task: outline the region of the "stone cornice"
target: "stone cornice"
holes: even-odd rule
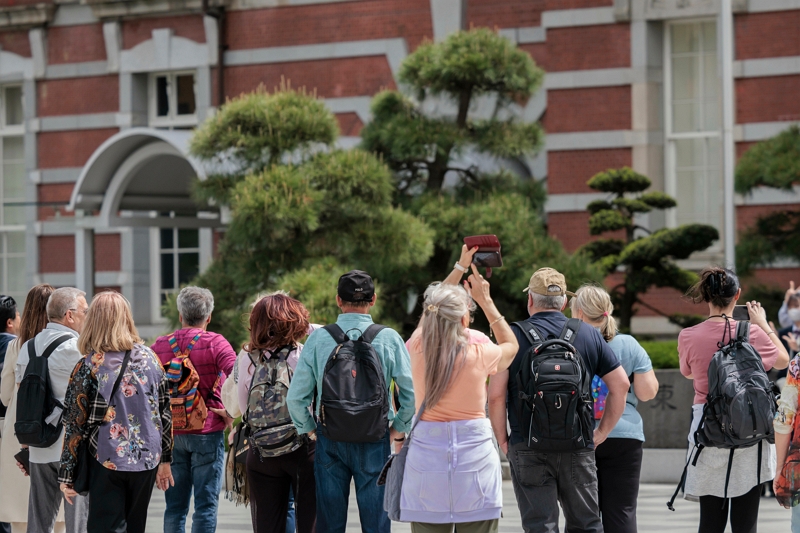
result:
[[[0,7],[0,29],[25,29],[45,25],[51,21],[55,12],[56,6],[52,4],[43,4]]]
[[[203,13],[204,0],[81,0],[81,3],[91,7],[94,15],[99,19],[117,19],[142,16],[167,15],[186,13]],[[211,9],[227,6],[229,0],[207,0],[206,7]]]

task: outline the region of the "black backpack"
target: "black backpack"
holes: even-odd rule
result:
[[[525,321],[515,323],[531,343],[531,348],[523,355],[520,368],[516,376],[518,390],[517,411],[521,431],[529,448],[545,452],[562,452],[583,449],[590,444],[594,428],[591,389],[592,377],[587,370],[582,357],[572,343],[582,324],[579,319],[569,319],[557,339],[545,340],[535,327]]]
[[[29,362],[27,366],[17,394],[17,417],[14,427],[15,433],[20,444],[36,448],[46,448],[54,444],[60,437],[63,426],[62,420],[64,407],[62,403],[54,398],[50,381],[48,362],[48,358],[58,346],[74,337],[70,333],[59,337],[49,344],[41,356],[36,355],[34,339],[28,341]],[[58,407],[63,412],[54,420],[47,421]]]
[[[323,434],[332,441],[351,442],[377,442],[385,436],[388,426],[388,412],[389,406],[388,393],[380,359],[371,344],[377,335],[385,326],[374,324],[370,325],[357,340],[351,340],[337,324],[324,327],[337,344],[329,357],[324,370],[320,403],[320,418]]]
[[[722,341],[718,343],[719,350],[713,356],[708,368],[708,394],[701,421],[694,435],[696,452],[690,455],[683,472],[680,483],[668,505],[670,509],[678,492],[684,487],[689,462],[696,466],[699,455],[706,446],[730,450],[725,483],[725,495],[726,499],[734,451],[738,449],[758,445],[757,482],[761,483],[761,465],[763,440],[774,443],[773,419],[777,411],[777,396],[764,368],[762,358],[749,342],[750,322],[742,321],[737,322],[736,336],[725,343],[725,336],[730,337],[730,325],[727,319]]]

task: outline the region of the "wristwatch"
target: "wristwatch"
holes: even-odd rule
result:
[[[467,268],[463,267],[457,262],[456,261],[453,268],[462,272],[462,273],[466,273],[470,270]]]

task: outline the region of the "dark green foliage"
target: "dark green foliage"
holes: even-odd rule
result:
[[[742,194],[747,194],[759,187],[768,187],[784,190],[791,190],[794,185],[800,181],[800,126],[794,125],[771,139],[759,143],[749,149],[740,159],[736,170],[735,181],[736,191]],[[747,275],[756,267],[781,259],[798,260],[800,255],[800,212],[793,210],[777,210],[759,218],[756,223],[741,234],[736,250],[737,270],[741,275]]]
[[[790,190],[794,184],[800,182],[800,126],[794,125],[772,138],[761,142],[747,150],[740,159],[736,169],[735,178],[735,187],[737,192],[741,194],[751,193],[754,188],[761,186]]]
[[[645,341],[643,340],[638,342],[648,354],[654,369],[675,369],[680,367],[677,346],[677,340],[659,341]]]
[[[650,179],[638,173],[627,167],[617,169],[610,169],[604,172],[599,173],[590,179],[587,183],[593,189],[604,192],[620,194],[641,192],[650,187],[651,183]]]
[[[504,159],[513,159],[534,154],[542,144],[543,134],[539,124],[519,122],[508,109],[513,102],[528,99],[541,84],[544,74],[535,64],[529,55],[515,46],[511,41],[486,28],[453,33],[441,43],[424,42],[403,61],[398,78],[416,95],[416,102],[396,91],[384,91],[375,97],[372,104],[373,120],[362,129],[363,148],[379,155],[397,175],[400,191],[407,194],[417,194],[421,188],[431,191],[442,191],[446,173],[455,173],[462,182],[476,182],[479,178],[477,169],[455,162],[458,156],[470,151]],[[442,98],[454,106],[454,113],[429,116],[421,110],[425,99],[434,97]],[[490,117],[470,117],[470,110],[476,98],[483,96],[493,97],[497,107]]]
[[[592,201],[587,208],[591,215],[589,222],[590,234],[595,235],[621,230],[625,230],[625,240],[615,239],[601,239],[585,245],[579,250],[588,256],[605,274],[624,272],[624,281],[612,289],[611,293],[623,330],[629,330],[636,304],[643,305],[639,297],[653,287],[672,287],[684,292],[697,280],[696,274],[678,267],[674,261],[687,258],[695,252],[707,249],[719,236],[717,230],[711,226],[694,224],[671,229],[665,228],[652,233],[636,225],[633,217],[638,213],[645,213],[655,209],[664,209],[676,206],[675,200],[660,191],[643,192],[652,184],[648,178],[627,168],[611,169],[596,175],[588,181],[589,186],[597,190],[609,193],[610,199]],[[685,325],[693,323],[694,317],[674,315],[668,318],[676,324]]]

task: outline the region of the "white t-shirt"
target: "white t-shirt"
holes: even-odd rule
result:
[[[48,360],[48,366],[50,381],[54,398],[63,404],[71,375],[76,365],[83,357],[79,352],[77,346],[78,333],[68,327],[54,323],[50,323],[32,340],[35,344],[35,349],[37,356],[43,354],[49,344],[66,333],[70,334],[74,337],[62,343],[53,351]],[[30,448],[30,462],[39,464],[59,462],[61,457],[64,433],[62,428],[61,436],[54,444],[46,448]],[[29,362],[28,341],[20,349],[15,372],[16,383],[21,382]]]

